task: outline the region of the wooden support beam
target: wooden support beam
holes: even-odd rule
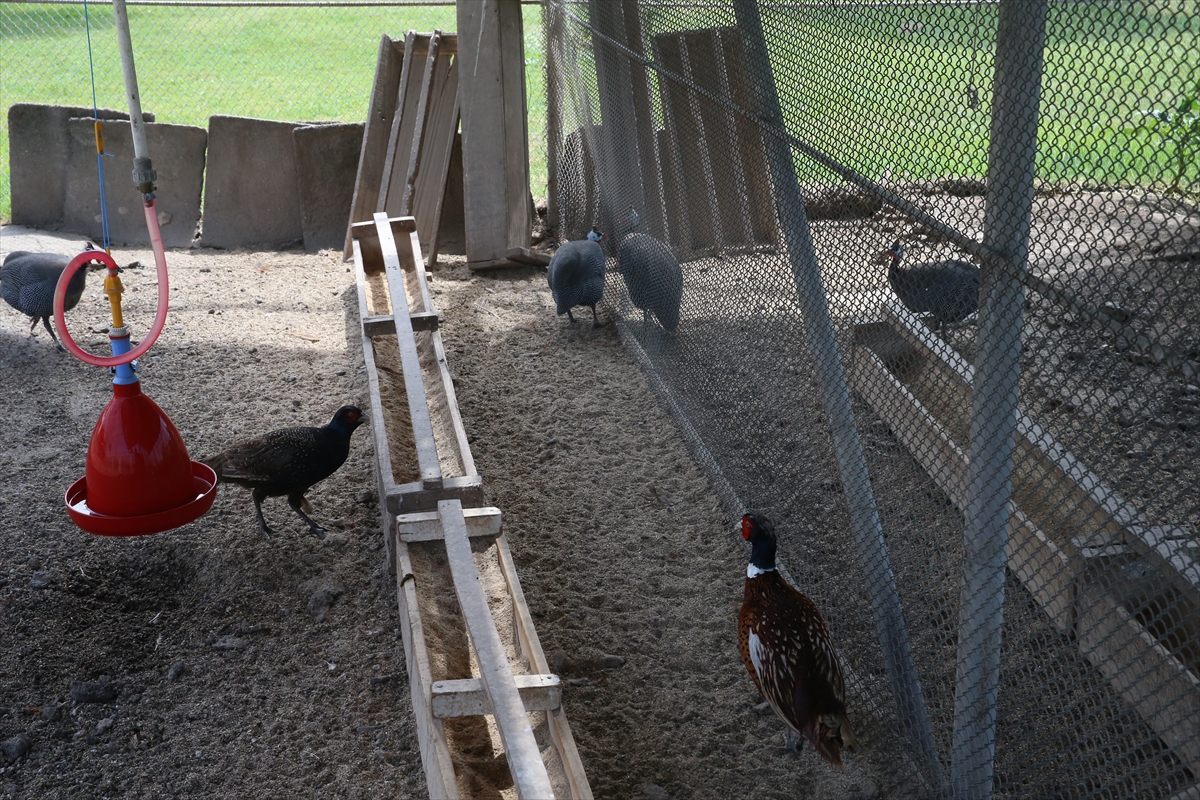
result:
[[[395,525],[397,533],[405,542],[442,540],[443,532],[438,511],[428,511],[397,515]],[[502,515],[499,508],[490,507],[464,508],[463,513],[469,537],[496,536],[500,534],[502,525]]]
[[[479,665],[482,685],[491,706],[518,798],[525,800],[542,800],[553,797],[553,790],[501,640],[481,585],[468,536],[461,502],[451,500],[439,502],[438,513],[443,529],[447,558],[456,594]]]
[[[481,477],[477,475],[445,477],[441,489],[426,489],[421,481],[394,485],[392,492],[384,496],[384,503],[393,514],[404,514],[435,510],[439,501],[450,499],[457,499],[466,507],[481,507],[485,503]]]
[[[422,95],[422,81],[424,74],[424,61],[433,38],[432,34],[420,34],[409,30],[405,42],[405,50],[396,102],[396,110],[391,127],[379,194],[375,208],[376,212],[389,212],[388,216],[402,216],[394,201],[388,200],[398,194],[405,177],[413,134],[418,122],[416,110]]]
[[[504,256],[509,260],[532,266],[548,266],[552,256],[523,247],[521,248],[513,248],[506,251]]]
[[[394,316],[390,315],[375,315],[362,318],[363,334],[369,337],[391,335],[396,333]],[[438,330],[440,322],[437,314],[428,312],[417,312],[409,315],[412,327],[415,332]]]
[[[479,679],[436,681],[432,686],[431,709],[434,717],[440,719],[467,716],[493,715],[494,711],[482,683]],[[561,707],[562,689],[559,676],[552,674],[524,674],[515,676],[516,687],[526,711],[551,711]]]

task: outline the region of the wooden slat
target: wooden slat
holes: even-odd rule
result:
[[[650,84],[645,66],[635,59],[629,59],[632,102],[637,123],[635,130],[644,201],[645,226],[644,231],[655,237],[665,241],[667,237],[666,219],[663,203],[662,175],[656,138],[656,126],[650,94]],[[644,55],[644,42],[638,0],[622,0],[626,45],[638,54]]]
[[[398,144],[409,148],[403,175],[396,175],[400,180],[399,185],[393,184],[387,210],[391,217],[413,214],[412,206],[414,181],[420,165],[430,99],[439,62],[440,31],[434,31],[431,37],[426,57],[414,114],[412,131],[408,140]]]
[[[422,483],[425,489],[442,488],[443,480],[429,408],[424,386],[421,367],[408,311],[409,307],[396,242],[389,219],[385,213],[377,212],[374,218],[376,233],[381,247],[393,312],[406,393],[414,434],[414,440]]]
[[[407,544],[397,538],[392,542],[397,554],[397,586],[402,635],[413,710],[417,730],[422,762],[430,798],[456,800],[460,797],[452,761],[442,721],[432,716],[430,701],[433,681],[414,580],[407,577],[413,575]],[[384,510],[384,525],[388,524],[388,513]]]
[[[490,703],[518,798],[529,800],[543,800],[554,797],[550,781],[529,721],[515,683],[514,676],[480,582],[467,532],[461,503],[451,500],[439,502],[438,511],[443,528],[447,558],[456,594],[479,665],[482,683]]]
[[[347,259],[352,257],[352,237],[349,225],[369,219],[376,208],[394,113],[404,52],[404,43],[384,35],[381,40],[361,149],[343,255]]]
[[[438,511],[427,511],[398,515],[395,522],[397,533],[405,542],[442,540],[443,534]],[[469,537],[497,536],[501,533],[502,515],[499,508],[498,507],[464,508],[463,514],[467,528],[467,532]]]
[[[505,256],[509,260],[523,264],[533,266],[548,266],[551,260],[551,256],[533,250],[529,248],[513,248],[506,251]]]
[[[436,509],[437,503],[447,499],[457,499],[466,507],[482,507],[485,503],[481,477],[477,475],[443,477],[443,487],[436,489],[425,489],[421,481],[396,485],[393,495],[389,494],[385,499],[387,506],[394,514],[414,513]]]
[[[409,30],[405,42],[405,51],[396,105],[397,110],[393,118],[378,200],[375,212],[387,211],[390,199],[394,194],[392,187],[399,187],[407,173],[407,165],[411,150],[412,133],[417,121],[416,110],[422,90],[422,81],[424,74],[423,59],[432,38],[432,34],[419,34]],[[416,50],[421,50],[422,55],[418,56]]]
[[[503,534],[497,539],[498,560],[513,604],[513,621],[521,656],[526,659],[534,672],[547,675],[550,670],[533,623],[506,538]],[[551,738],[563,764],[571,791],[573,800],[593,800],[593,795],[564,710],[561,706],[547,713],[547,722]]]
[[[1103,589],[1093,585],[1084,585],[1079,592],[1077,635],[1080,649],[1096,667],[1174,751],[1194,774],[1200,774],[1200,682]]]
[[[468,438],[458,405],[453,380],[450,372],[440,331],[434,330],[430,336],[435,361],[445,397],[451,425],[454,432],[454,442],[463,471],[466,476],[477,474]],[[418,236],[415,230],[409,233],[407,253],[419,291],[419,296],[422,307],[427,313],[435,313]]]
[[[1161,567],[1166,578],[1192,597],[1200,597],[1200,562],[1187,550],[1187,540],[1173,540],[1145,535],[1151,528],[1135,509],[1040,426],[1023,413],[1018,413],[1013,483],[1013,493],[1019,505],[1044,530],[1053,534],[1061,548],[1070,548],[1070,538],[1078,533],[1086,535],[1093,546],[1124,542]],[[883,316],[911,345],[932,356],[929,364],[969,393],[974,373],[972,366],[894,300],[883,305]]]
[[[364,334],[369,337],[390,335],[394,335],[396,331],[394,318],[390,314],[364,317],[362,321]],[[428,312],[417,312],[409,315],[413,331],[432,331],[438,329],[440,322],[437,314]]]
[[[436,260],[438,236],[449,176],[449,169],[460,118],[460,106],[458,60],[443,56],[439,60],[439,70],[435,74],[428,114],[426,140],[422,147],[421,164],[414,181],[413,215],[417,221],[419,236],[425,248],[425,257],[431,261]],[[450,39],[454,34],[448,34],[445,39]]]
[[[934,417],[887,369],[877,355],[869,350],[862,350],[857,353],[849,375],[852,387],[889,426],[896,436],[961,512],[965,507],[968,458]],[[1007,555],[1009,567],[1036,599],[1058,629],[1066,633],[1073,628],[1074,572],[1067,558],[1042,531],[1011,503]]]
[[[481,681],[476,679],[436,681],[432,687],[431,707],[433,716],[439,719],[467,716],[494,715],[490,701]],[[515,676],[515,683],[526,712],[539,711],[551,711],[561,706],[562,690],[560,677],[552,674],[524,674]]]

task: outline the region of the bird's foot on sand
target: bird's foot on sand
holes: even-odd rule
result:
[[[794,731],[789,730],[784,733],[784,750],[796,754],[801,752],[803,745],[803,737]]]

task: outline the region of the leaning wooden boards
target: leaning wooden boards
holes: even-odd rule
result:
[[[396,570],[403,642],[423,764],[431,798],[452,798],[499,794],[469,763],[479,761],[479,748],[490,749],[497,761],[506,761],[518,798],[591,798],[591,792],[561,702],[561,681],[551,673],[537,637],[501,525],[501,510],[483,506],[482,480],[476,472],[451,381],[413,218],[390,218],[381,211],[371,221],[352,226],[352,240],[376,449],[381,510],[389,555]],[[472,758],[458,757],[469,745]]]

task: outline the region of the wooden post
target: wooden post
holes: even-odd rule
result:
[[[468,264],[502,260],[509,249],[529,247],[531,229],[523,38],[520,0],[458,0],[457,9],[460,66],[459,77],[462,96],[462,139],[464,174],[464,205]]]

